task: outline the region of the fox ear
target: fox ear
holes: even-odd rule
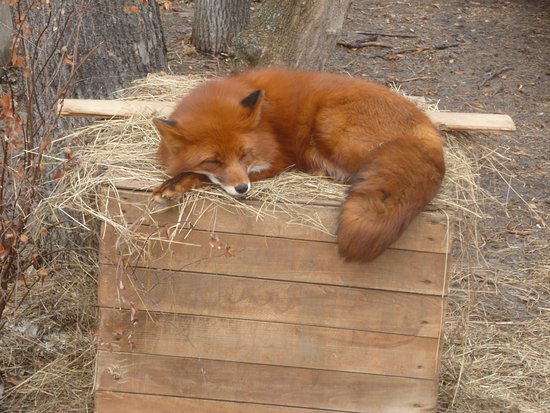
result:
[[[177,122],[173,120],[164,118],[157,117],[152,120],[159,133],[161,137],[161,141],[170,152],[175,153],[181,148],[183,142],[183,138],[176,128]]]
[[[254,109],[260,103],[262,99],[264,94],[263,90],[256,90],[240,101],[240,104],[250,109]]]
[[[176,126],[177,122],[173,120],[159,117],[153,118],[153,122],[157,128],[169,127],[172,128]]]
[[[255,128],[260,121],[260,117],[261,109],[260,104],[263,98],[264,94],[263,90],[256,90],[250,94],[240,101],[240,104],[247,109],[245,117],[248,127]]]

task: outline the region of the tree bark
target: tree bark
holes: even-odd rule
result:
[[[156,1],[124,0],[63,0],[52,2],[41,2],[41,7],[32,7],[25,18],[32,29],[26,47],[33,59],[32,65],[38,68],[46,65],[47,70],[42,72],[37,82],[43,93],[51,98],[59,91],[59,86],[71,76],[73,80],[67,93],[67,97],[91,98],[114,97],[133,80],[149,73],[161,70],[166,68],[166,49],[162,30],[158,5]],[[33,0],[22,0],[16,7],[29,6]],[[42,34],[41,28],[46,29]],[[66,64],[61,63],[62,58]],[[76,65],[78,70],[73,70]]]
[[[322,70],[334,49],[350,4],[352,0],[305,0],[301,1],[287,0],[264,0],[249,28],[238,35],[233,43],[237,57],[247,65],[252,66],[282,65],[299,69]]]
[[[0,76],[3,76],[4,71],[3,66],[8,64],[11,53],[12,33],[13,29],[12,22],[10,16],[10,9],[7,3],[0,1]]]
[[[132,81],[149,73],[160,71],[167,68],[166,50],[157,1],[99,0],[93,0],[89,15],[84,17],[82,52],[85,53],[93,48],[98,47],[84,63],[78,81],[72,86],[72,94],[79,96],[84,95],[96,97],[104,97],[111,96],[125,87]]]
[[[203,52],[217,53],[227,53],[235,36],[248,25],[250,17],[250,0],[196,0],[191,40],[196,49]]]
[[[88,123],[83,120],[58,120],[56,109],[59,101],[65,97],[80,98],[116,98],[131,81],[146,75],[166,68],[166,49],[161,25],[159,7],[156,1],[128,0],[21,0],[12,6],[12,16],[16,27],[23,27],[16,21],[23,16],[25,25],[19,38],[18,53],[25,57],[26,65],[25,69],[26,75],[21,77],[22,91],[28,112],[32,110],[35,114],[32,118],[36,125],[30,125],[33,135],[49,134],[44,130],[54,125],[58,130],[70,128]]]

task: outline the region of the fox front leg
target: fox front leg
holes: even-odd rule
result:
[[[159,186],[153,190],[152,196],[152,200],[158,203],[163,203],[170,199],[189,191],[204,186],[210,182],[206,176],[200,174],[189,172],[184,172],[165,181]]]

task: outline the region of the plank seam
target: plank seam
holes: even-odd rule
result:
[[[273,407],[290,408],[302,410],[305,412],[318,412],[323,413],[327,412],[346,413],[362,413],[357,411],[326,409],[321,409],[310,407],[287,405],[268,403],[263,403],[247,401],[238,401],[227,399],[222,399],[204,398],[188,396],[180,396],[143,392],[135,393],[127,391],[97,390],[96,395],[99,393],[108,394],[117,394],[140,395],[167,398],[180,399],[201,400],[237,404],[243,404],[255,406],[266,406]]]
[[[336,372],[353,375],[370,376],[401,379],[416,381],[416,380],[424,382],[437,382],[438,378],[431,378],[433,379],[405,376],[399,376],[376,373],[353,372],[347,371],[317,368],[294,366],[279,365],[262,363],[258,363],[239,361],[234,361],[206,358],[182,356],[177,356],[148,353],[135,353],[124,351],[106,350],[98,349],[98,354],[101,353],[125,356],[124,355],[130,356],[135,355],[143,357],[150,355],[156,357],[161,357],[173,359],[187,360],[211,361],[216,362],[238,364],[243,364],[251,366],[263,366],[270,367],[296,369],[310,371],[320,371],[330,373]]]
[[[138,265],[130,267],[135,270],[148,270],[181,273],[192,273],[201,275],[227,277],[239,279],[262,280],[273,282],[302,284],[316,286],[324,286],[360,290],[377,291],[418,295],[419,296],[427,296],[441,298],[442,296],[447,297],[448,294],[444,287],[441,292],[425,293],[414,291],[368,287],[363,287],[339,284],[333,284],[317,282],[294,280],[283,280],[279,278],[256,277],[249,275],[238,275],[219,272],[202,272],[195,269],[191,270],[165,268],[155,267],[149,267]],[[116,267],[113,263],[102,261],[100,256],[100,266],[109,266],[114,268]]]
[[[277,324],[293,326],[299,326],[321,328],[340,330],[348,331],[352,331],[381,334],[385,334],[394,336],[398,336],[406,338],[412,337],[413,338],[419,338],[433,340],[438,340],[438,335],[433,336],[405,334],[378,330],[367,330],[355,328],[350,328],[317,324],[307,324],[292,322],[288,322],[273,320],[265,320],[235,317],[231,317],[212,315],[208,315],[188,313],[183,313],[154,310],[136,310],[139,311],[146,312],[151,315],[159,314],[168,316],[173,315],[181,315],[195,317],[200,317],[227,320],[235,320],[271,324]],[[130,312],[129,308],[123,308],[107,306],[100,306],[99,309],[104,309],[121,312]],[[440,327],[439,330],[443,330]]]
[[[336,236],[334,236],[334,240],[323,240],[303,238],[298,238],[290,236],[264,235],[218,230],[211,230],[192,228],[182,228],[182,231],[193,231],[200,234],[225,234],[258,238],[270,238],[278,240],[289,240],[306,243],[337,244]],[[445,255],[449,253],[449,251],[444,252],[437,250],[420,250],[413,247],[409,248],[390,247],[386,249],[391,250],[415,252],[429,254]],[[145,222],[139,224],[139,227],[152,228],[156,230],[162,230],[163,228],[150,223]],[[159,239],[154,240],[161,242],[165,242],[169,243],[173,241],[167,239]],[[143,234],[148,234],[150,233],[144,230]],[[136,222],[130,222],[128,223],[132,224]]]

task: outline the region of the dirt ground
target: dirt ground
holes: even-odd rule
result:
[[[529,394],[535,388],[549,387],[548,378],[525,372],[527,362],[517,355],[506,357],[507,341],[529,336],[529,345],[544,345],[548,332],[550,300],[550,232],[547,225],[550,211],[550,137],[548,132],[550,116],[550,3],[544,0],[484,1],[459,0],[443,1],[414,0],[393,2],[369,0],[354,0],[341,37],[344,42],[353,43],[359,40],[375,41],[388,46],[351,49],[339,45],[325,70],[373,80],[386,85],[394,84],[410,95],[424,96],[439,101],[439,110],[509,114],[519,129],[513,133],[473,134],[466,139],[479,166],[479,182],[484,191],[483,216],[476,229],[481,247],[477,263],[462,277],[465,281],[451,286],[451,308],[469,303],[465,324],[486,332],[496,329],[493,337],[479,336],[480,343],[463,343],[460,369],[442,368],[442,390],[439,405],[441,411],[503,412],[542,411],[550,407],[549,394]],[[225,74],[231,70],[231,58],[198,55],[188,43],[191,31],[193,3],[176,1],[172,12],[163,12],[172,73]],[[489,377],[503,373],[484,371],[477,365],[485,358],[498,356],[509,365],[508,374],[514,377],[498,381],[503,390],[496,391]],[[472,340],[446,336],[449,355],[459,357],[450,349],[452,340]],[[453,288],[458,298],[467,284],[467,300],[453,299]],[[545,326],[539,332],[535,325]]]

